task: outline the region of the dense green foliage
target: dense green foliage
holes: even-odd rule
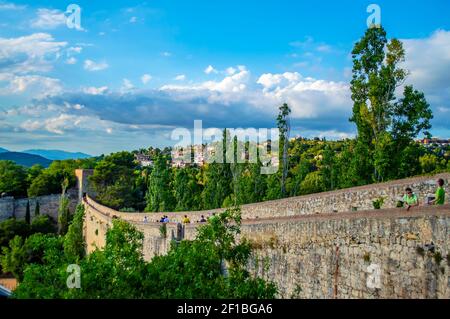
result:
[[[105,157],[96,164],[94,174],[90,177],[90,181],[99,201],[103,203],[107,203],[110,207],[118,209],[125,207],[134,207],[138,205],[139,194],[142,200],[143,194],[139,192],[139,189],[137,181],[140,173],[137,169],[136,163],[134,160],[134,155],[128,152],[118,152]]]
[[[433,117],[430,107],[422,93],[409,86],[404,87],[403,97],[397,100],[395,95],[396,89],[402,85],[407,77],[408,71],[399,67],[405,59],[405,53],[402,43],[395,38],[388,42],[385,30],[381,27],[368,28],[362,39],[356,43],[352,52],[353,62],[353,78],[351,82],[352,99],[354,103],[351,121],[355,122],[358,131],[357,142],[357,147],[367,156],[361,157],[357,168],[357,172],[368,172],[360,177],[366,183],[408,176],[417,172],[415,165],[406,165],[418,159],[413,139],[422,133],[429,137],[430,121]]]
[[[29,247],[27,246],[23,248],[24,243],[26,243],[28,239],[36,234],[52,234],[56,233],[56,222],[46,215],[40,215],[32,219],[31,225],[23,220],[18,220],[11,218],[0,223],[0,262],[1,266],[0,270],[6,273],[10,272],[17,276],[15,277],[21,277],[23,264],[19,264],[25,259],[24,254],[26,254]]]
[[[85,254],[85,243],[83,237],[83,223],[85,214],[84,213],[84,208],[82,205],[78,205],[72,220],[72,222],[68,228],[67,234],[64,237],[63,246],[65,254],[69,262],[77,262],[83,258]]]
[[[207,224],[200,227],[196,239],[191,241],[174,242],[171,249],[167,255],[153,258],[151,262],[144,262],[142,254],[143,234],[127,222],[115,219],[112,227],[107,231],[106,244],[103,250],[97,250],[87,256],[82,255],[81,237],[84,212],[82,208],[77,208],[77,212],[67,234],[63,238],[40,234],[29,237],[25,242],[18,236],[11,241],[2,260],[5,268],[14,273],[21,281],[14,293],[15,298],[273,298],[277,291],[274,284],[252,276],[244,269],[251,252],[250,245],[246,242],[237,243],[236,237],[240,229],[240,210],[231,209],[211,219]],[[79,289],[70,289],[65,285],[69,275],[66,271],[68,265],[76,261],[80,267],[81,280]]]
[[[25,194],[27,186],[26,179],[26,171],[24,167],[18,165],[11,161],[0,161],[0,194],[5,193],[14,196],[20,196]]]
[[[18,165],[11,161],[0,160],[0,194],[5,193],[16,198],[27,197],[35,197],[45,195],[61,193],[61,185],[65,178],[69,180],[69,187],[74,187],[76,182],[74,173],[76,168],[93,168],[95,164],[95,159],[83,159],[81,160],[75,160],[53,161],[49,167],[45,168],[40,165],[35,165],[29,168]]]

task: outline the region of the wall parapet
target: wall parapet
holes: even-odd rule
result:
[[[40,214],[44,214],[50,216],[56,221],[58,220],[58,213],[60,202],[61,194],[51,194],[49,195],[39,196],[31,198],[21,198],[17,199],[13,197],[0,198],[0,222],[9,218],[14,217],[18,219],[24,219],[26,212],[26,206],[29,201],[31,217],[34,217],[36,203],[39,202]],[[70,200],[70,210],[73,212],[78,201],[77,196],[78,192],[74,189],[68,189],[67,194]]]
[[[367,185],[339,190],[307,195],[243,205],[240,205],[243,219],[268,218],[274,217],[316,214],[339,213],[352,211],[355,206],[356,211],[373,209],[373,201],[378,198],[382,197],[386,198],[382,208],[392,208],[396,207],[397,202],[404,194],[405,187],[411,187],[423,205],[426,195],[434,194],[437,178],[443,178],[445,182],[446,193],[450,195],[450,173],[444,173],[431,176],[422,176],[387,182]],[[145,215],[151,221],[156,221],[160,219],[161,215],[168,215],[169,219],[177,222],[181,222],[184,215],[188,215],[191,221],[199,221],[201,215],[208,216],[214,213],[218,213],[223,212],[224,208],[201,211],[171,212],[149,213],[130,213],[118,212],[100,204],[94,203],[103,210],[127,220],[137,222],[142,221]],[[91,198],[87,196],[88,200]]]

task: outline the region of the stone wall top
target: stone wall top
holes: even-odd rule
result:
[[[398,199],[403,196],[405,187],[410,186],[418,196],[423,206],[427,194],[434,193],[436,186],[436,179],[443,178],[446,182],[445,184],[447,196],[446,201],[447,203],[450,191],[450,172],[429,176],[422,176],[387,182],[367,185],[339,190],[287,198],[243,205],[240,205],[243,219],[269,218],[274,217],[339,213],[352,211],[355,207],[357,211],[373,209],[372,201],[380,197],[385,197],[385,202],[383,208],[394,208]],[[224,208],[201,211],[177,212],[137,213],[119,212],[99,204],[87,195],[87,201],[99,210],[108,214],[112,214],[123,219],[136,222],[141,222],[146,215],[149,222],[153,222],[159,220],[162,215],[168,215],[170,220],[180,222],[184,215],[188,215],[192,222],[198,221],[201,215],[207,217],[214,213],[218,213],[223,212]]]

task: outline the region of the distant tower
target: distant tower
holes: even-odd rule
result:
[[[77,179],[78,199],[81,202],[84,195],[88,194],[86,195],[94,196],[93,192],[89,185],[89,181],[88,177],[92,175],[93,175],[94,170],[92,169],[77,169],[76,168],[75,173]]]

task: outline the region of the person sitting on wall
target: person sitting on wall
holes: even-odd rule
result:
[[[165,218],[165,216],[162,216],[159,222],[163,223]]]
[[[402,200],[406,205],[406,210],[408,211],[412,208],[410,207],[419,206],[419,202],[418,198],[415,193],[413,193],[411,188],[407,187],[405,190],[406,194],[404,196]]]
[[[169,219],[167,215],[165,215],[164,218],[163,222],[165,223],[169,223]]]
[[[183,224],[189,224],[190,222],[190,220],[187,215],[184,215],[183,221],[182,219]]]
[[[147,216],[144,216],[143,221],[145,223],[149,222],[148,221],[148,220]]]
[[[444,205],[445,199],[445,191],[443,186],[444,184],[444,180],[441,178],[437,180],[438,187],[435,194],[435,198],[429,202],[432,205]]]
[[[199,222],[201,223],[205,223],[206,221],[205,217],[203,216],[205,215],[201,215],[201,218]]]

